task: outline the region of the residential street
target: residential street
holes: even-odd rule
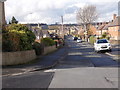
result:
[[[119,59],[114,57],[116,56],[109,56],[108,54],[104,53],[98,53],[94,52],[93,47],[93,46],[86,42],[78,43],[77,42],[72,40],[72,37],[68,37],[68,38],[66,41],[65,51],[61,51],[61,53],[66,52],[63,58],[59,60],[59,64],[58,64],[54,67],[51,69],[36,71],[24,73],[20,75],[3,76],[3,88],[118,88],[118,63],[117,60]],[[61,56],[59,54],[53,53],[50,55],[57,55]],[[55,58],[57,62],[58,58],[57,58]],[[49,59],[51,58],[46,58]]]

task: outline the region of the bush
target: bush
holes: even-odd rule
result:
[[[20,51],[20,47],[19,42],[20,44],[20,39],[17,33],[13,33],[9,32],[11,33],[4,33],[3,32],[2,37],[3,35],[2,40],[3,38],[2,43],[3,41],[2,46],[3,52],[8,51],[6,52],[16,51]]]
[[[19,24],[13,24],[9,25],[7,28],[6,26],[6,30],[3,30],[2,34],[3,32],[3,45],[2,43],[3,49],[2,47],[3,51],[9,52],[12,51],[18,51],[31,50],[32,48],[32,43],[34,42],[35,38],[35,36],[33,32],[29,30],[26,26]]]
[[[41,39],[41,42],[46,46],[51,46],[55,45],[55,41],[50,38],[45,38]]]
[[[41,44],[37,42],[34,42],[33,47],[34,50],[35,48],[36,55],[41,55],[44,50],[44,46]]]
[[[90,36],[89,42],[92,44],[94,44],[95,40],[96,40],[95,36]]]
[[[101,35],[103,36],[99,38],[101,39],[105,39],[109,40],[110,39],[109,35],[105,32]]]

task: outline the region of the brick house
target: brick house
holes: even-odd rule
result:
[[[111,38],[109,39],[114,40],[120,40],[120,16],[116,16],[116,14],[113,15],[113,20],[108,27],[108,32]]]
[[[91,35],[96,35],[97,33],[97,29],[96,25],[92,25],[91,23],[89,31]]]

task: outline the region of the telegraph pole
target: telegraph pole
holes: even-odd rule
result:
[[[0,30],[4,29],[5,27],[6,22],[5,21],[5,11],[4,2],[7,0],[0,0]]]

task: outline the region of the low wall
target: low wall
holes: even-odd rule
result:
[[[3,52],[2,55],[2,65],[14,65],[26,63],[31,61],[35,59],[36,59],[36,55],[34,50],[27,50],[29,51],[25,51],[11,52]]]
[[[43,55],[45,55],[56,50],[57,50],[56,46],[48,46],[50,47],[46,47],[45,46]]]

